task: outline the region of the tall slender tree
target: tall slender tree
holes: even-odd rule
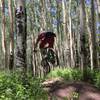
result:
[[[99,12],[99,19],[100,17],[100,0],[96,0],[97,4],[98,14]]]
[[[5,22],[6,24],[5,17],[5,0],[1,0],[0,4],[1,2],[1,8],[2,12],[1,10],[2,20],[2,30],[1,28],[2,32],[2,48],[4,55],[4,65],[6,69],[7,67],[7,51],[6,40],[5,27]]]
[[[70,49],[71,61],[71,67],[75,67],[75,61],[74,56],[73,43],[73,35],[72,28],[72,24],[71,11],[71,6],[72,0],[70,0],[69,3],[69,31],[70,43]]]
[[[69,45],[68,36],[68,30],[67,21],[68,23],[67,18],[68,18],[67,13],[67,7],[66,3],[62,1],[62,5],[63,15],[63,33],[64,37],[63,35],[64,40],[63,38],[63,44],[65,48],[63,52],[64,52],[64,63],[68,65],[66,66],[70,66],[69,60],[70,62],[69,58],[69,55],[65,53],[68,53],[69,49]]]
[[[41,21],[40,22],[42,30],[45,29],[46,29],[46,16],[45,18],[46,13],[45,2],[45,0],[40,0],[40,4],[41,12],[41,20],[40,18]]]
[[[14,37],[13,24],[13,13],[12,9],[13,11],[12,4],[12,0],[8,0],[9,13],[10,21],[10,51],[9,64],[9,69],[12,70],[14,65]]]
[[[80,46],[81,50],[81,68],[83,72],[83,78],[85,81],[86,75],[85,71],[86,67],[86,57],[85,59],[86,55],[85,42],[86,42],[85,37],[86,33],[85,35],[86,31],[85,28],[86,22],[86,18],[85,7],[84,0],[80,0],[80,36],[81,34],[80,40],[80,44],[81,48]]]
[[[21,67],[25,69],[26,71],[26,44],[27,30],[26,31],[27,27],[26,24],[27,26],[26,21],[27,21],[26,18],[26,11],[25,4],[25,0],[16,0],[16,10],[15,14],[16,20],[16,67]]]
[[[95,29],[96,31],[95,26],[95,13],[94,4],[94,0],[91,0],[91,26],[90,39],[90,53],[91,65],[91,69],[94,69],[92,68],[97,67],[97,50],[96,47],[97,49],[96,44],[96,34]]]
[[[100,23],[100,1],[98,0],[96,0],[96,7],[97,5],[96,13],[97,11],[96,16],[96,22],[99,23]],[[100,65],[100,51],[98,49],[97,54],[98,58],[97,56],[98,59],[98,68]],[[97,37],[98,35],[97,40],[98,44],[98,48],[100,48],[100,35],[98,33]],[[100,33],[100,26],[98,26],[97,29]]]

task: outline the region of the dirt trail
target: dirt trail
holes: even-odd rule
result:
[[[44,87],[45,87],[44,89],[48,92],[49,96],[48,100],[100,100],[100,91],[96,88],[93,86],[87,83],[81,82],[70,82],[70,83],[62,81],[62,80],[57,79],[55,80],[49,80],[43,83]]]

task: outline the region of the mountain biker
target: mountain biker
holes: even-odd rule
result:
[[[47,50],[46,52],[47,48],[48,48],[53,50],[54,46],[54,45],[56,34],[52,32],[43,32],[39,34],[34,47],[34,51],[36,51],[36,49],[39,43],[39,48],[41,52],[42,59],[44,59],[46,55]]]

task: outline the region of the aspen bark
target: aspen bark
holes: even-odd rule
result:
[[[96,34],[95,29],[96,31],[95,26],[95,15],[94,11],[95,13],[94,6],[94,0],[91,0],[91,27],[90,40],[90,57],[91,61],[90,59],[91,63],[91,69],[95,68],[96,66],[97,68],[97,50],[96,47],[97,49],[96,42]]]
[[[2,30],[1,28],[2,32],[1,31],[2,35],[2,48],[4,56],[4,67],[7,68],[7,50],[6,39],[5,26],[6,21],[5,20],[5,1],[3,0],[1,0],[1,8],[2,22]]]
[[[9,69],[12,70],[14,65],[14,37],[13,24],[14,23],[13,20],[13,11],[12,4],[12,0],[8,0],[9,13],[10,21],[10,50],[9,63]]]
[[[27,18],[26,14],[25,1],[26,0],[16,0],[16,11],[15,15],[16,19],[16,67],[21,67],[25,69],[26,71],[26,49],[27,45],[26,44],[27,30],[26,31],[27,27],[26,21],[27,23],[26,16]]]
[[[72,0],[70,0],[69,3],[69,31],[70,43],[70,49],[71,61],[71,66],[72,68],[75,67],[75,61],[74,56],[73,43],[73,37],[72,33],[73,35],[72,29],[72,25],[71,12],[71,4]]]

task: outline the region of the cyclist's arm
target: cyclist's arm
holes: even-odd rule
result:
[[[38,44],[41,40],[42,39],[46,36],[44,35],[46,34],[43,33],[39,34],[35,44],[34,49],[36,49],[38,45]]]
[[[34,50],[36,50],[38,46],[38,44],[40,40],[39,35],[34,46]]]
[[[38,34],[38,37],[34,46],[34,49],[36,49],[38,45],[38,44],[42,38],[43,37],[41,33],[39,36]]]
[[[37,39],[36,42],[34,46],[34,49],[36,49],[38,45],[39,41]]]

